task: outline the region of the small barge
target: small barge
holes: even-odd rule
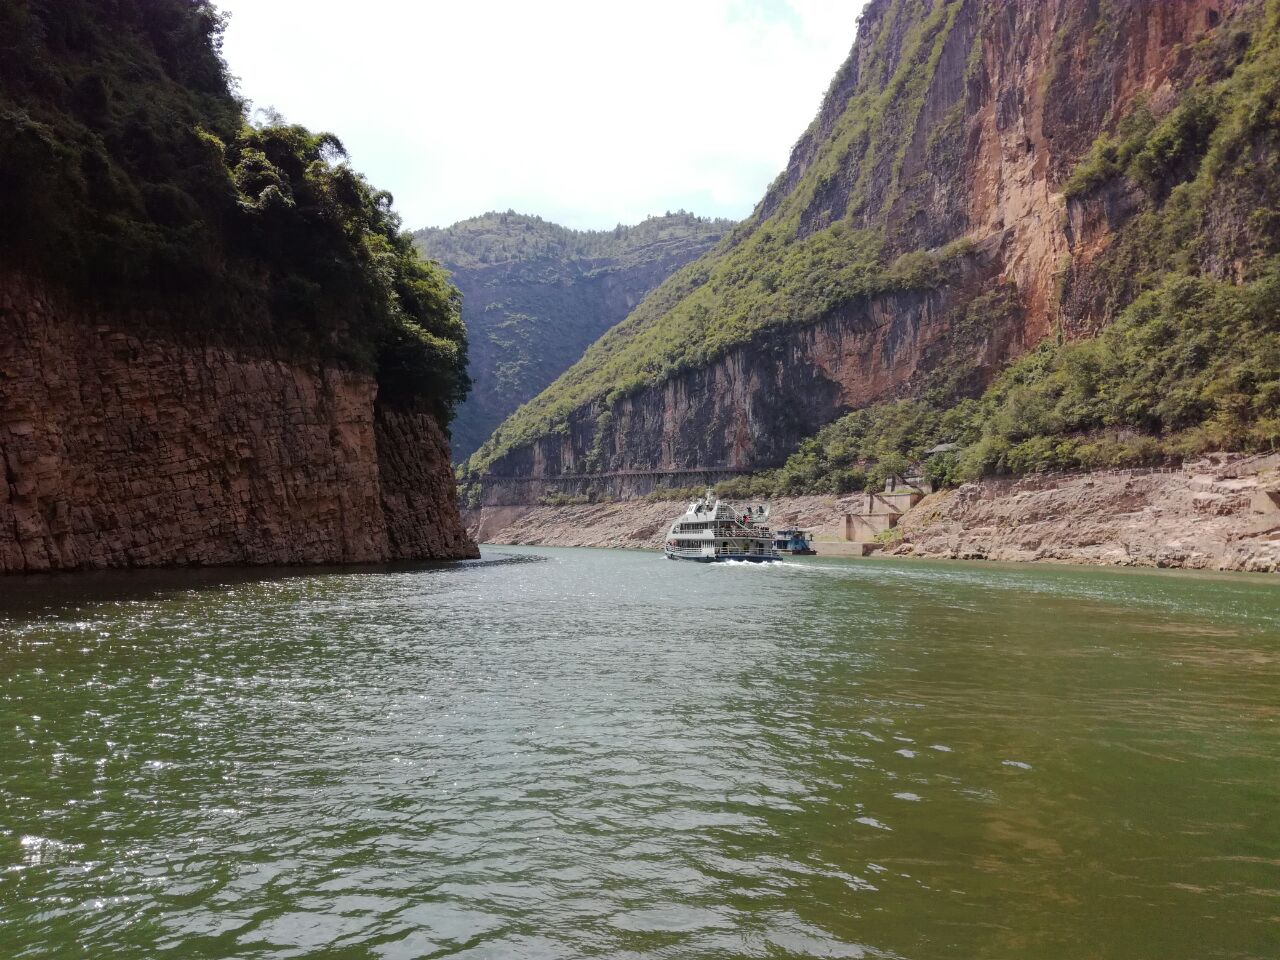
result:
[[[810,544],[808,531],[797,529],[781,529],[774,532],[775,546],[780,554],[796,556],[812,556],[817,554]]]
[[[664,548],[666,558],[699,562],[721,562],[730,561],[769,562],[781,559],[768,523],[769,511],[766,506],[758,505],[738,508],[719,500],[709,488],[702,498],[690,504],[686,512],[672,523]]]

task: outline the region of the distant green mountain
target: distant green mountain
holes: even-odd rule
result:
[[[452,429],[454,458],[464,461],[508,415],[555,380],[600,335],[623,319],[645,296],[679,268],[709,250],[733,225],[732,221],[705,219],[681,211],[605,231],[579,231],[513,212],[484,214],[443,229],[426,229],[414,234],[420,252],[446,266],[463,295],[463,314],[470,341],[471,398],[460,407]]]

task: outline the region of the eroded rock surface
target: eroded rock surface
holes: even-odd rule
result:
[[[1173,472],[1110,471],[1105,473],[967,485],[928,497],[902,518],[903,543],[894,552],[912,556],[1002,560],[1055,560],[1067,562],[1268,572],[1280,571],[1280,506],[1273,499],[1280,487],[1274,457],[1236,463],[1204,461]]]
[[[446,437],[430,415],[381,408],[371,377],[318,364],[246,357],[219,346],[196,347],[141,335],[137,327],[67,306],[32,284],[10,279],[0,290],[0,572],[173,565],[299,564],[459,558],[477,555],[458,518]]]
[[[1102,4],[1089,0],[962,0],[934,3],[873,0],[863,12],[857,40],[813,123],[742,233],[793,231],[797,242],[838,221],[883,233],[886,261],[910,251],[937,250],[962,240],[954,275],[937,287],[885,291],[836,304],[811,323],[773,316],[750,339],[700,362],[676,364],[669,373],[612,403],[607,395],[577,404],[539,435],[502,450],[483,471],[502,482],[483,486],[486,504],[533,503],[553,481],[557,493],[636,496],[675,482],[655,471],[768,468],[780,464],[805,437],[849,410],[921,392],[935,375],[960,376],[968,392],[983,388],[1005,364],[1052,336],[1092,336],[1123,306],[1100,294],[1093,275],[1142,203],[1122,182],[1069,200],[1064,185],[1096,140],[1142,102],[1161,116],[1196,81],[1195,50],[1260,8],[1259,0],[1142,0]],[[862,102],[873,93],[901,127],[875,150],[863,136],[847,144],[840,136],[860,123]],[[914,99],[885,84],[922,36],[943,37],[935,57],[911,74],[922,86]],[[769,219],[801,200],[806,204],[796,222]],[[1205,261],[1207,274],[1226,277],[1230,270]],[[733,304],[710,298],[729,318]]]

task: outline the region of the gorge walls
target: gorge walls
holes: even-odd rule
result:
[[[382,408],[371,377],[315,363],[249,357],[222,346],[172,342],[143,332],[145,324],[69,305],[34,283],[11,277],[0,283],[0,464],[0,572],[178,565],[346,563],[417,559],[453,559],[479,555],[459,522],[446,437],[430,415]]]
[[[865,9],[854,48],[784,170],[744,226],[589,350],[581,363],[500,427],[470,465],[487,504],[533,502],[547,491],[628,495],[715,470],[750,471],[777,465],[819,427],[854,409],[947,386],[953,396],[974,395],[1008,362],[1050,338],[1069,340],[1097,333],[1136,295],[1113,276],[1098,282],[1095,269],[1129,222],[1155,201],[1121,177],[1071,194],[1066,184],[1100,137],[1111,134],[1137,107],[1166,117],[1197,82],[1230,73],[1242,55],[1229,47],[1249,31],[1237,25],[1262,10],[1260,0],[874,0]],[[1176,184],[1186,174],[1173,163],[1160,174]],[[606,372],[615,369],[628,374],[614,390]],[[1231,277],[1207,263],[1197,265],[1213,276]],[[911,271],[923,261],[938,269]]]

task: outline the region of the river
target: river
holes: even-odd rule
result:
[[[432,568],[132,573],[0,582],[0,956],[30,958],[790,957],[1267,959],[1280,955],[1280,590],[1274,577],[1221,577],[1060,567],[805,558],[770,567],[673,563],[646,552],[486,547],[484,562]]]

